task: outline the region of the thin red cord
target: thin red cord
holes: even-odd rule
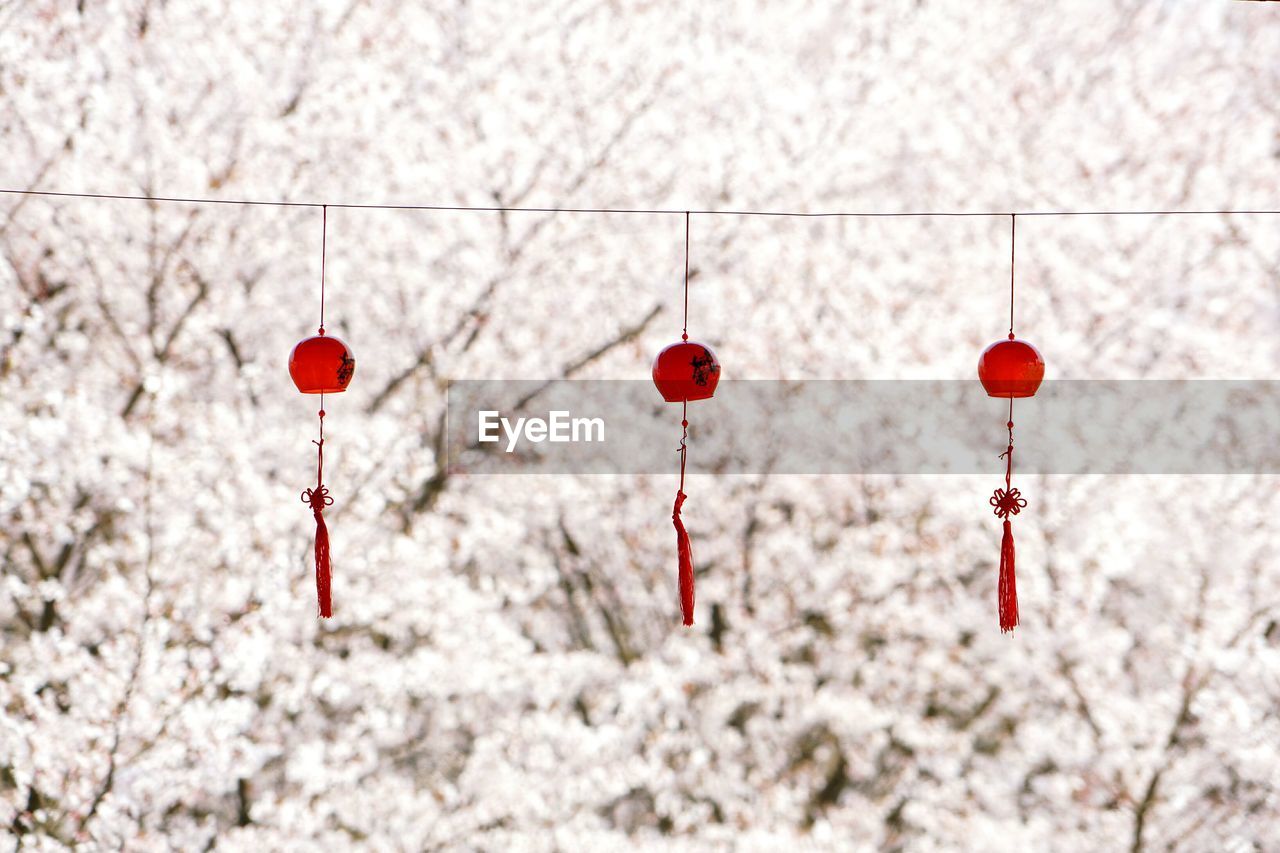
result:
[[[320,304],[320,324],[318,332],[321,336],[325,335],[324,321],[325,309],[325,272],[327,248],[327,205],[322,207],[322,260],[321,281]]]
[[[319,422],[319,441],[315,442],[319,448],[317,474],[317,486],[323,486],[323,450],[324,436],[323,432],[324,424],[325,411],[323,407],[324,403],[324,395],[320,394],[320,408],[318,412]]]
[[[323,455],[324,433],[324,418],[326,413],[323,407],[324,394],[321,394],[321,407],[318,412],[319,422],[319,439],[312,441],[318,448],[317,463],[317,484],[315,489],[308,489],[303,492],[302,501],[311,505],[312,509],[318,512],[334,502],[328,495],[328,490],[323,484]]]
[[[1006,491],[1011,490],[1011,478],[1013,451],[1013,430],[1014,424],[1012,419],[1013,411],[1013,398],[1009,398],[1009,412],[1007,425],[1009,437],[1006,453],[1007,460],[1006,473]]]
[[[1015,269],[1016,235],[1016,220],[1017,214],[1011,214],[1011,244],[1010,267],[1010,316],[1009,339],[1014,339],[1014,291]]]
[[[690,237],[690,212],[686,210],[685,215],[686,223],[685,250],[684,291],[684,320],[683,325],[682,340],[688,341],[687,327],[688,315],[689,273]]]
[[[1008,444],[1006,450],[998,457],[1006,460],[1005,490],[997,489],[988,503],[995,508],[995,515],[1006,519],[1012,515],[1017,515],[1026,503],[1017,490],[1013,490],[1011,486],[1012,462],[1014,450],[1013,432],[1014,424],[1012,419],[1013,411],[1013,398],[1010,398],[1008,420],[1006,425],[1008,432]]]
[[[1019,514],[1022,509],[1026,507],[1027,502],[1021,495],[1019,490],[1013,489],[1011,485],[1012,461],[1014,451],[1013,432],[1014,424],[1012,419],[1013,401],[1010,397],[1009,414],[1009,419],[1006,425],[1008,430],[1008,444],[1006,450],[1000,454],[999,458],[1006,460],[1005,489],[997,488],[989,500],[989,504],[994,508],[994,514],[1007,521],[1010,517]]]
[[[682,494],[685,481],[686,460],[687,448],[686,444],[688,423],[687,418],[687,400],[683,402],[682,417],[682,434],[679,451],[681,456],[680,465],[680,481],[679,490]]]

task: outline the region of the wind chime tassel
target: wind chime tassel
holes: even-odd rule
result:
[[[316,582],[319,613],[321,617],[328,618],[332,616],[330,584],[331,584],[329,545],[327,527],[321,510],[317,508],[313,512],[317,524],[315,540],[315,550]]]
[[[1001,633],[1012,631],[1019,623],[1015,568],[1015,547],[1010,522],[1006,519],[1003,524],[1003,532],[998,587],[998,604]]]
[[[324,618],[332,617],[330,551],[328,531],[323,515],[324,508],[333,504],[333,500],[323,482],[323,424],[324,410],[319,411],[320,422],[320,439],[314,442],[318,449],[317,486],[313,489],[306,489],[302,494],[302,501],[310,505],[316,524],[316,531],[314,549],[316,583],[319,615]]]
[[[994,514],[1003,519],[1003,531],[998,582],[998,609],[1001,633],[1009,632],[1019,625],[1019,616],[1016,587],[1015,564],[1015,547],[1011,527],[1010,517],[1018,514],[1028,504],[1017,489],[1011,486],[1012,463],[1014,449],[1013,440],[1012,398],[1007,426],[1009,437],[1008,447],[1001,457],[1006,459],[1005,489],[996,489],[989,502],[994,508]]]
[[[681,459],[680,483],[674,504],[672,518],[677,535],[678,565],[678,582],[683,623],[686,627],[693,625],[693,617],[695,594],[695,587],[690,539],[681,517],[682,506],[687,496],[683,491],[685,476],[687,448],[686,444],[688,423],[686,400],[682,417],[682,435],[679,451]]]
[[[683,491],[678,491],[674,505],[672,519],[676,530],[679,566],[678,580],[683,623],[686,627],[693,625],[694,596],[695,592],[690,539],[681,518],[681,508],[687,496]]]

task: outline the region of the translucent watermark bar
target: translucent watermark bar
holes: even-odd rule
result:
[[[987,397],[977,380],[856,380],[722,381],[713,399],[688,404],[690,473],[729,474],[889,474],[908,475],[991,474],[1003,466],[997,458],[1007,444],[1008,400]],[[1256,380],[1046,380],[1035,397],[1014,401],[1015,471],[1028,474],[1280,474],[1280,381]],[[648,380],[555,381],[458,381],[448,391],[447,465],[454,471],[482,474],[670,474],[678,464],[681,405],[664,403]]]

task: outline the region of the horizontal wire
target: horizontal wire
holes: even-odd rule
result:
[[[873,218],[920,217],[1088,216],[1239,215],[1279,215],[1280,209],[1213,210],[1209,209],[1179,210],[1152,209],[1134,210],[966,211],[837,211],[813,212],[726,209],[621,208],[587,207],[482,206],[427,204],[402,204],[231,199],[6,189],[0,187],[0,193],[11,195],[196,204],[323,208],[476,212],[676,215],[698,214],[703,215],[816,218],[859,217]]]

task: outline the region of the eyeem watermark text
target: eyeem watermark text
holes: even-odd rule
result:
[[[505,437],[505,451],[511,454],[522,439],[535,443],[546,441],[554,443],[585,442],[603,442],[605,425],[603,418],[572,417],[569,411],[550,411],[547,418],[518,418],[513,422],[495,410],[480,410],[478,414],[478,443],[497,443]]]

